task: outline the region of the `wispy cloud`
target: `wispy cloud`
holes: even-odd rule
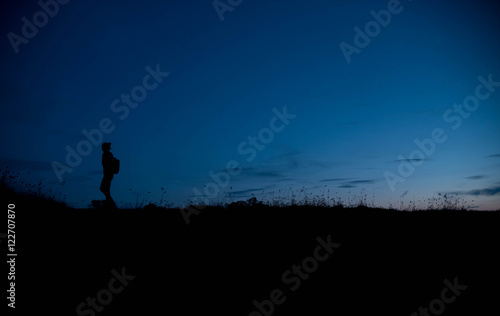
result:
[[[248,174],[251,176],[259,177],[276,178],[280,178],[285,176],[276,171],[268,170],[253,170],[255,171],[250,171]]]
[[[293,150],[287,149],[261,162],[250,165],[242,166],[236,170],[220,170],[217,172],[223,172],[225,171],[236,172],[240,171],[238,175],[233,177],[232,180],[239,182],[246,181],[254,179],[269,180],[276,182],[294,181],[296,179],[292,179],[296,172],[306,172],[310,170],[315,171],[327,169],[331,168],[331,164],[306,157],[301,150]],[[347,178],[338,180],[341,181],[349,180]]]
[[[283,168],[290,171],[301,169],[308,169],[312,168],[317,169],[327,169],[331,168],[332,164],[328,162],[323,162],[307,156],[302,151],[298,150],[290,150],[286,152],[276,155],[270,158],[266,161],[264,163],[265,166],[272,166],[279,169]]]
[[[266,191],[269,192],[269,190],[273,189],[277,186],[274,184],[260,187],[252,188],[241,190],[231,191],[232,187],[231,186],[230,190],[225,192],[225,197],[238,198],[249,197],[255,193],[259,192],[260,193],[265,193]]]
[[[353,184],[351,185],[360,184],[372,184],[376,182],[376,180],[352,180],[354,181],[349,181],[348,184]]]
[[[266,188],[258,188],[254,189],[250,189],[237,191],[235,191],[227,193],[234,197],[237,197],[246,196],[251,193],[254,192],[262,192],[266,190]]]
[[[376,183],[376,180],[366,179],[368,180],[353,180],[345,182],[341,185],[337,187],[340,188],[352,188],[357,187],[360,185],[367,184],[371,184]]]
[[[238,176],[235,177],[235,179],[241,178],[246,176],[247,177],[255,177],[278,178],[283,178],[285,174],[279,173],[281,172],[275,170],[271,170],[271,168],[264,168],[244,167],[246,168],[232,169],[228,169],[227,171],[231,172],[240,172]],[[227,172],[225,171],[227,170],[220,170],[217,172]],[[103,172],[99,172],[100,175]],[[93,172],[92,172],[94,174],[98,174]]]
[[[500,154],[492,154],[485,157],[486,158],[500,158]]]
[[[479,180],[487,178],[486,176],[482,175],[477,175],[473,176],[465,177],[465,179],[472,180]]]
[[[451,194],[462,195],[484,196],[492,196],[498,194],[500,194],[500,185],[496,187],[488,188],[465,191],[451,192]]]
[[[420,159],[422,158],[418,158],[414,159],[397,159],[393,161],[396,162],[407,162],[411,163],[427,161],[430,160],[426,158]]]
[[[246,168],[242,168],[240,176],[260,177],[273,178],[280,178],[285,176],[278,171],[272,170],[269,168],[257,168],[250,167]]]
[[[318,181],[321,182],[336,182],[349,180],[349,178],[331,178],[329,179],[325,179]]]

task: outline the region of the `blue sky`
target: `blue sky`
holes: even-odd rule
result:
[[[130,1],[82,2],[73,0],[59,7],[33,37],[12,45],[12,33],[23,37],[23,16],[30,22],[41,8],[34,0],[15,7],[2,4],[1,79],[3,91],[0,101],[2,112],[0,120],[1,142],[0,167],[9,167],[65,195],[70,204],[81,207],[104,197],[98,190],[101,178],[101,147],[92,145],[90,153],[71,171],[62,174],[62,185],[53,169],[53,161],[66,165],[67,145],[76,150],[78,144],[86,139],[81,130],[95,130],[103,119],[108,119],[115,128],[101,139],[112,143],[112,151],[121,161],[121,170],[113,181],[111,193],[117,202],[134,204],[137,198],[158,201],[164,188],[164,198],[176,205],[198,197],[194,192],[204,193],[207,185],[220,193],[209,196],[211,200],[222,200],[230,192],[233,199],[291,197],[291,190],[298,196],[330,194],[346,200],[364,192],[380,206],[417,200],[424,205],[439,193],[453,193],[479,209],[500,209],[500,87],[484,86],[483,81],[500,82],[499,6],[493,1],[352,1],[244,1],[222,13],[223,22],[211,1]],[[286,125],[279,118],[272,122],[280,128],[251,160],[237,148],[250,137],[269,132],[271,119],[285,109],[293,117]],[[355,26],[362,30],[375,19],[371,11],[388,11],[392,15],[387,25],[371,30],[370,42],[362,48],[355,46]],[[445,133],[430,155],[408,157],[418,147],[414,141],[430,139],[435,128]],[[473,102],[479,85],[482,98],[455,129],[460,114],[454,111],[454,103]],[[218,185],[209,173],[223,175],[229,161],[236,161],[241,172]],[[134,108],[122,102],[122,94],[146,90],[147,94]],[[142,90],[144,77],[154,70],[169,74],[157,82],[151,76],[145,81],[154,89]],[[346,58],[340,47],[343,42],[358,50]],[[117,106],[128,108],[128,114],[123,120]],[[404,166],[415,169],[410,174],[399,171]],[[387,176],[400,180],[391,186]]]

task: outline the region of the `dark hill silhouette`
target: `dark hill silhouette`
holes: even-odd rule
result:
[[[236,203],[226,207],[205,207],[187,226],[179,209],[167,209],[150,206],[142,210],[70,209],[61,204],[2,191],[2,202],[13,199],[16,204],[16,241],[18,249],[18,312],[30,310],[34,306],[50,309],[53,315],[75,314],[78,305],[108,286],[112,268],[136,277],[97,315],[145,314],[180,314],[266,315],[254,305],[263,305],[269,315],[347,315],[375,314],[392,315],[409,315],[439,299],[447,281],[467,286],[453,302],[445,304],[444,315],[490,315],[497,307],[499,288],[498,257],[500,212],[455,211],[449,210],[409,212],[363,207],[343,207],[327,208],[307,206],[271,207],[258,202]],[[313,267],[315,250],[322,243],[338,244],[325,261],[319,262],[316,268],[298,283],[297,274],[288,274],[284,284],[283,275],[295,265]],[[274,290],[280,290],[286,301],[274,305],[272,313],[268,304]],[[324,247],[318,254],[325,257],[328,252]]]

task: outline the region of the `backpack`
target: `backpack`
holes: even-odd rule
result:
[[[113,174],[117,174],[119,173],[120,165],[120,160],[115,158],[114,158],[112,162],[112,168]]]

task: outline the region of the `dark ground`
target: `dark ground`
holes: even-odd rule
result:
[[[107,300],[106,292],[113,277],[112,269],[133,277],[120,293],[112,295],[102,311],[94,315],[272,315],[409,315],[430,304],[439,309],[441,293],[446,287],[445,280],[467,286],[453,302],[444,305],[443,315],[498,315],[500,290],[499,230],[500,212],[442,211],[403,212],[399,211],[361,208],[345,209],[324,209],[311,207],[207,209],[191,217],[191,223],[187,226],[179,210],[73,210],[55,204],[14,199],[3,204],[5,218],[7,214],[7,203],[16,202],[16,314],[78,315],[77,307],[89,297],[96,297],[100,291],[101,299]],[[304,278],[298,287],[292,274],[285,274],[291,282],[285,283],[281,278],[293,265],[314,264],[310,259],[319,244],[317,238],[327,241],[329,235],[332,243],[340,244],[326,260],[302,274]],[[270,311],[266,302],[274,289],[279,289],[283,302]],[[6,292],[8,267],[5,263],[2,287]],[[91,308],[82,305],[80,315],[93,315]],[[262,302],[267,310],[259,312],[253,301]],[[7,243],[4,237],[1,244],[5,256]],[[448,291],[444,294],[451,298],[454,292]],[[326,256],[326,251],[322,248],[320,254]],[[112,283],[118,289],[120,283]]]

